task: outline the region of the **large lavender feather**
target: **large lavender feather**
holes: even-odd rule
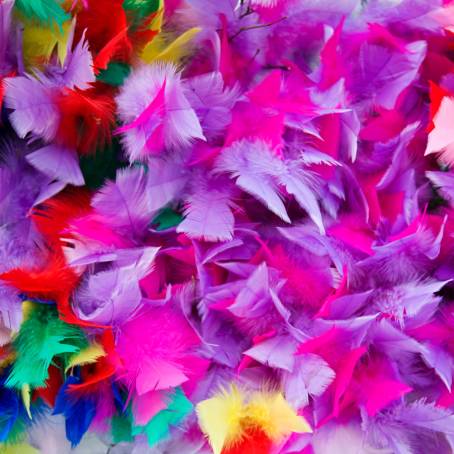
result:
[[[55,137],[59,123],[60,118],[58,110],[53,100],[53,93],[51,89],[43,85],[37,80],[27,76],[8,78],[4,82],[6,86],[5,91],[5,106],[13,110],[9,117],[13,127],[20,138],[24,138],[30,133],[49,141]]]

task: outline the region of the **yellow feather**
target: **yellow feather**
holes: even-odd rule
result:
[[[24,302],[23,300],[22,307],[23,321],[25,321],[29,317],[31,313],[34,309],[35,308],[37,303],[27,300],[25,300]]]
[[[312,431],[307,421],[293,410],[280,392],[262,392],[260,393],[255,393],[251,398],[244,412],[247,416],[247,425],[260,428],[266,433],[268,437],[274,441],[279,441],[286,436],[294,432],[301,433],[306,433]]]
[[[158,35],[149,43],[145,46],[142,52],[141,57],[147,64],[157,60],[161,61],[177,63],[180,59],[186,55],[187,51],[187,46],[192,39],[202,30],[198,27],[193,27],[182,34],[169,44],[167,45],[165,39],[162,34]]]
[[[209,440],[215,454],[220,454],[223,449],[241,440],[248,429],[259,429],[265,433],[269,439],[275,442],[279,442],[284,438],[294,432],[299,433],[313,432],[305,419],[293,410],[280,392],[267,391],[254,393],[246,404],[246,398],[233,384],[229,391],[223,391],[211,398],[199,403],[196,407],[200,427]]]
[[[213,397],[197,404],[196,409],[201,429],[208,438],[214,454],[220,454],[223,448],[237,440],[241,439],[242,433],[241,420],[243,416],[243,396],[239,390],[233,385],[229,391],[224,391]]]
[[[24,443],[19,443],[21,444],[0,444],[0,454],[39,454],[39,451],[28,444]]]
[[[164,16],[164,5],[163,0],[160,0],[160,4],[156,15],[152,20],[150,25],[150,29],[154,31],[158,31],[159,32],[161,30]]]
[[[64,23],[61,30],[57,27],[53,27],[49,28],[38,25],[32,22],[26,23],[23,33],[23,52],[25,65],[28,67],[35,66],[49,59],[56,48],[59,63],[63,64],[67,54],[67,46],[71,28],[71,22]]]
[[[31,392],[30,387],[28,384],[24,384],[21,389],[21,394],[24,406],[28,415],[30,419],[32,419],[31,410],[30,412],[31,396]]]
[[[70,359],[65,371],[66,372],[72,367],[95,363],[98,358],[105,356],[105,352],[102,346],[98,344],[94,343],[89,346],[75,355]]]

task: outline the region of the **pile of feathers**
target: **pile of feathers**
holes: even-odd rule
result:
[[[0,0],[0,454],[47,454],[451,454],[454,447],[454,2],[443,0]]]

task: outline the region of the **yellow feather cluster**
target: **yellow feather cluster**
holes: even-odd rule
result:
[[[151,42],[146,45],[141,54],[141,57],[144,62],[149,63],[157,61],[171,62],[177,64],[188,52],[188,46],[190,42],[201,30],[199,27],[195,27],[188,30],[169,43],[169,40],[161,33],[154,38]]]
[[[281,392],[266,391],[253,393],[249,398],[233,384],[229,390],[223,390],[218,394],[209,399],[200,402],[196,407],[200,427],[209,440],[215,454],[220,454],[223,448],[231,446],[240,441],[247,431],[253,429],[261,429],[273,442],[278,442],[293,432],[302,433],[311,432],[311,428],[305,419],[297,414],[289,405]]]
[[[67,54],[68,41],[73,24],[69,21],[63,24],[62,29],[55,27],[44,27],[28,21],[23,31],[23,53],[25,66],[28,68],[39,66],[48,61],[55,50],[60,64],[63,64]]]
[[[0,444],[0,454],[39,454],[39,451],[30,445],[26,443],[21,443],[19,444]]]
[[[72,367],[95,363],[99,358],[105,356],[105,352],[102,346],[96,343],[93,343],[86,348],[82,350],[78,353],[71,357],[66,367],[65,372],[66,372]]]

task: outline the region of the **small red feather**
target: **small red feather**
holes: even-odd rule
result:
[[[48,244],[55,246],[60,245],[62,232],[68,227],[70,221],[83,215],[88,214],[91,209],[90,204],[91,197],[89,191],[82,189],[68,189],[38,205],[31,211],[31,217],[37,229],[44,237]]]
[[[272,442],[262,430],[256,429],[254,430],[247,430],[244,435],[240,442],[236,443],[232,446],[228,448],[224,448],[221,454],[270,454],[272,446]]]
[[[69,89],[63,90],[56,98],[56,103],[61,114],[61,119],[57,134],[57,142],[64,146],[75,149],[81,154],[86,154],[96,151],[97,147],[102,147],[110,141],[110,131],[114,124],[115,103],[111,95],[106,93],[99,94],[95,87],[87,90]]]

